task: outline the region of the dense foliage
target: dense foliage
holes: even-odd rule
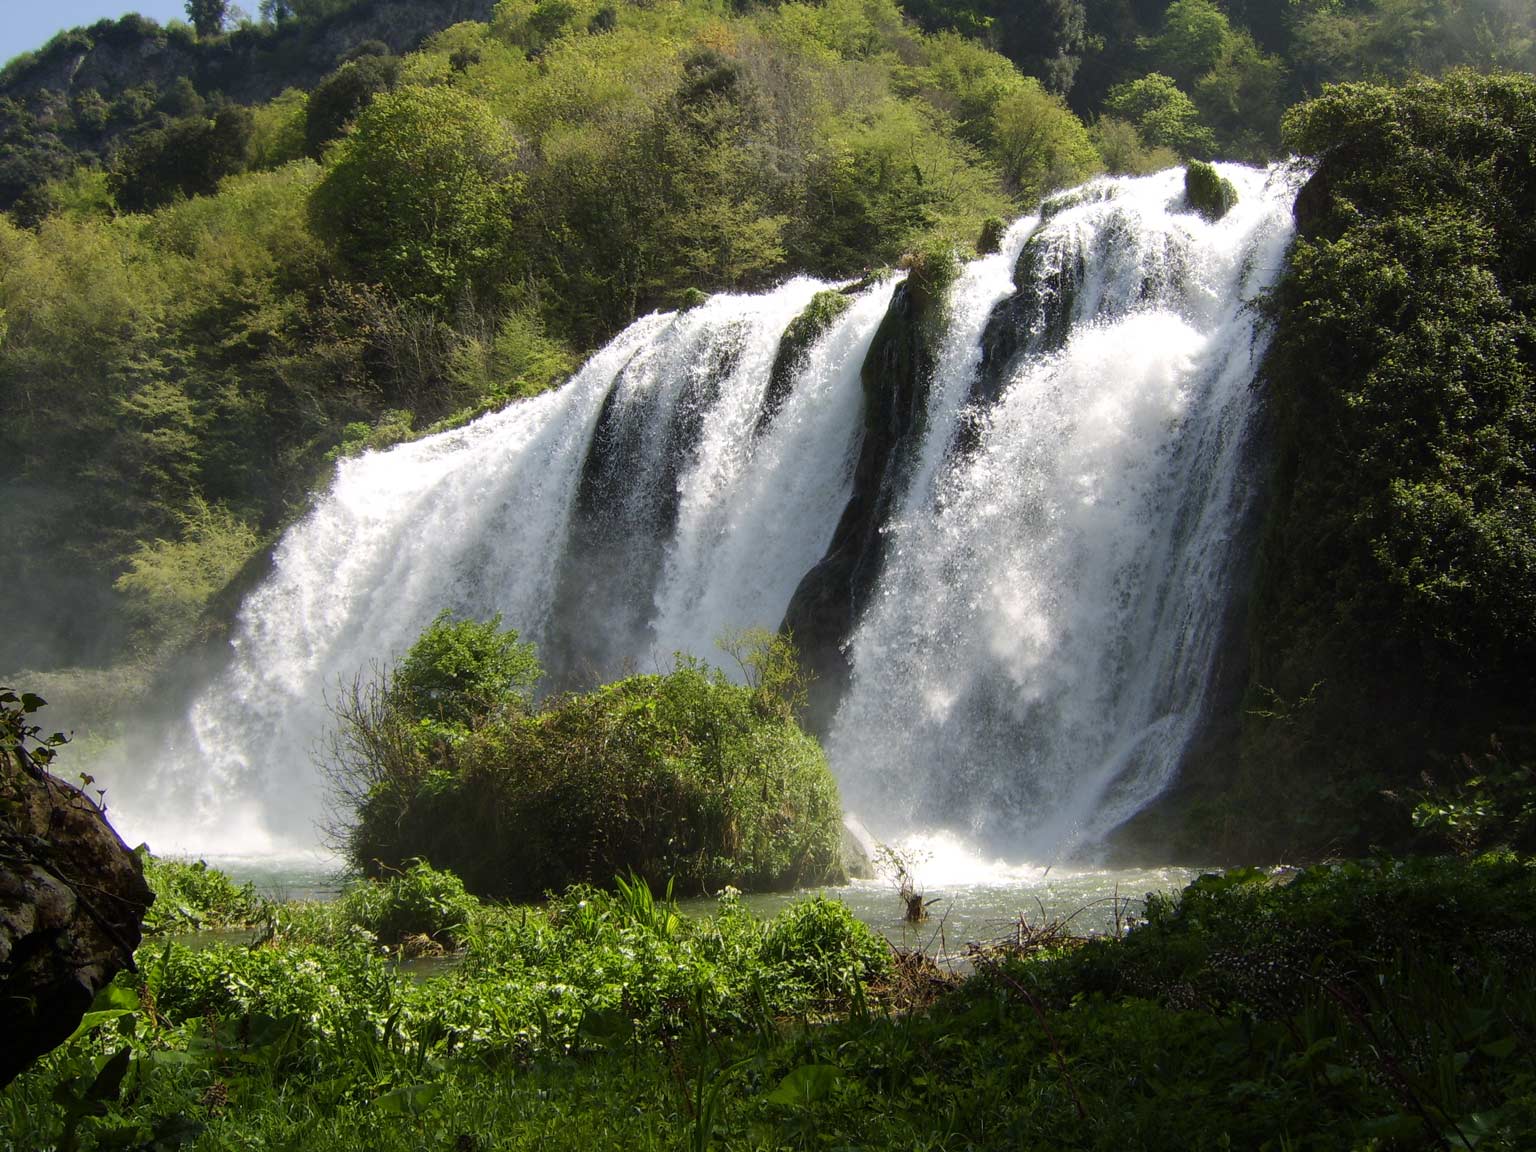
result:
[[[464,1091],[516,1100],[511,1086],[542,1075],[531,1062],[579,1056],[563,1070],[585,1081],[587,1062],[613,1052],[615,1066],[632,1061],[652,1075],[674,1060],[692,1067],[725,1037],[758,1030],[771,1036],[779,1021],[837,1011],[872,1000],[891,968],[887,946],[833,902],[806,900],[764,924],[727,893],[711,917],[687,917],[639,883],[620,885],[617,894],[577,887],[544,908],[498,909],[452,893],[454,877],[417,867],[383,885],[364,883],[334,905],[269,905],[259,945],[219,944],[204,948],[153,939],[138,951],[139,973],[124,976],[104,993],[73,1039],[0,1097],[0,1145],[38,1150],[45,1148],[318,1146],[341,1117],[374,1130],[355,1134],[356,1146],[427,1138],[422,1123],[434,1101],[454,1111]],[[446,906],[453,908],[451,940],[463,946],[454,966],[427,980],[412,979],[378,943],[405,928],[419,933]],[[473,1147],[491,1147],[492,1127],[465,1113],[436,1142],[449,1146],[465,1131]],[[526,1132],[560,1125],[558,1109]],[[649,1090],[674,1091],[669,1078]]]
[[[452,870],[480,895],[527,898],[580,881],[604,882],[615,874],[632,873],[658,886],[672,879],[690,894],[731,884],[754,890],[821,883],[841,873],[841,805],[823,753],[793,719],[804,690],[789,643],[766,634],[748,637],[735,648],[749,682],[740,685],[698,661],[680,656],[668,674],[632,676],[593,691],[558,696],[534,709],[530,698],[537,671],[530,649],[492,623],[478,624],[439,617],[393,671],[353,686],[337,703],[330,772],[344,802],[340,838],[352,862],[362,870],[397,869],[415,857]]]
[[[382,893],[325,906],[276,905],[257,948],[151,942],[139,951],[139,976],[120,976],[73,1039],[0,1095],[0,1139],[17,1148],[77,1147],[402,1149],[767,1147],[1185,1149],[1520,1149],[1536,1122],[1530,1023],[1536,1012],[1536,871],[1512,856],[1463,862],[1370,860],[1271,876],[1255,869],[1202,878],[1179,895],[1154,894],[1129,936],[1087,942],[1040,930],[974,953],[977,974],[934,1001],[932,970],[892,952],[832,901],[805,900],[764,925],[727,892],[711,917],[690,917],[640,884],[573,889],[541,910],[463,905],[462,953],[455,964],[420,982],[400,971],[357,911]],[[391,885],[433,891],[452,879],[417,868]]]
[[[1358,842],[1401,820],[1378,795],[1456,773],[1459,752],[1480,750],[1498,733],[1514,760],[1529,759],[1530,704],[1536,692],[1536,186],[1536,80],[1460,74],[1442,83],[1419,82],[1400,89],[1347,85],[1291,112],[1287,137],[1318,165],[1298,204],[1300,231],[1287,276],[1273,302],[1277,326],[1268,377],[1277,405],[1280,460],[1255,606],[1255,660],[1243,765],[1233,809],[1261,813],[1282,804],[1299,813],[1283,843],[1250,828],[1257,851],[1316,850],[1343,839]]]
[[[208,866],[205,861],[154,857],[141,847],[138,851],[146,879],[155,898],[143,921],[146,935],[247,926],[262,913],[264,905],[251,884],[237,885],[224,873]]]

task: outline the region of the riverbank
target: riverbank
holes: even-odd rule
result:
[[[960,982],[880,940],[837,902],[810,898],[763,921],[728,892],[707,915],[689,915],[640,887],[576,888],[544,907],[492,907],[467,898],[451,876],[420,869],[329,903],[266,905],[257,946],[193,949],[151,938],[83,1032],[0,1095],[0,1147],[360,1149],[894,1147],[1063,1148],[1517,1148],[1536,1127],[1536,868],[1517,856],[1471,860],[1374,860],[1314,867],[1277,879],[1253,869],[1200,879],[1175,897],[1155,897],[1131,932],[1091,940],[1044,928],[971,953],[975,974]],[[460,963],[436,980],[414,980],[394,963],[401,950],[458,952]]]

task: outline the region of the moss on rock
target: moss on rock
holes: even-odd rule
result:
[[[851,296],[837,289],[826,289],[815,294],[805,308],[787,327],[781,337],[757,425],[758,435],[765,431],[789,395],[795,376],[804,364],[811,347],[852,304]]]
[[[1230,181],[1221,176],[1211,164],[1192,160],[1186,167],[1185,180],[1185,196],[1189,207],[1210,222],[1219,221],[1237,203],[1238,197],[1237,191]]]

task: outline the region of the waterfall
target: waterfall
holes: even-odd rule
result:
[[[1010,228],[1001,253],[968,264],[950,290],[916,446],[881,532],[883,567],[852,634],[839,637],[853,671],[826,742],[847,802],[878,835],[938,826],[1003,850],[1046,858],[1099,836],[1165,788],[1196,725],[1229,591],[1225,574],[1253,495],[1245,460],[1257,402],[1250,385],[1263,340],[1245,303],[1271,283],[1282,265],[1294,189],[1281,174],[1223,166],[1241,200],[1224,220],[1210,225],[1182,205],[1182,173],[1097,181]],[[330,488],[277,545],[271,575],[241,606],[226,666],[158,740],[155,764],[102,764],[120,823],[158,848],[264,852],[312,845],[325,791],[314,758],[327,726],[326,695],[400,655],[439,611],[502,620],[536,643],[556,688],[669,665],[674,650],[710,657],[715,639],[732,628],[778,626],[802,579],[826,553],[854,492],[871,385],[865,360],[902,287],[891,277],[848,292],[852,303],[795,361],[787,394],[768,395],[783,332],[827,284],[798,277],[761,296],[722,294],[691,310],[643,317],[601,350],[562,388],[441,434],[340,462]]]
[[[1059,203],[1028,240],[1018,267],[1035,273],[1002,308],[1016,352],[969,410],[945,404],[928,444],[971,430],[966,452],[951,452],[934,484],[911,489],[898,517],[886,525],[888,559],[875,597],[851,640],[852,686],[834,722],[828,746],[848,805],[878,834],[940,825],[1006,852],[1048,862],[1113,828],[1167,786],[1199,721],[1226,605],[1233,546],[1256,493],[1246,453],[1258,402],[1251,383],[1263,347],[1249,302],[1271,284],[1283,265],[1293,188],[1279,175],[1222,167],[1241,193],[1238,207],[1211,225],[1183,207],[1181,174],[1101,181]],[[972,362],[973,349],[950,345],[938,376],[947,377],[951,358]]]

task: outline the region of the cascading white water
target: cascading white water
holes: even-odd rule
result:
[[[129,834],[161,848],[255,854],[313,846],[324,796],[315,756],[329,720],[325,700],[339,685],[401,655],[440,609],[483,620],[496,612],[574,675],[612,675],[626,663],[646,668],[668,664],[676,647],[711,654],[712,638],[731,626],[776,625],[800,575],[825,547],[847,495],[860,418],[858,368],[895,286],[890,280],[865,291],[812,349],[770,434],[752,445],[751,428],[783,330],[825,284],[800,277],[763,296],[718,295],[687,313],[646,316],[601,350],[562,388],[442,434],[340,463],[330,490],[275,550],[273,574],[241,607],[230,667],[204,691],[158,749],[151,787],[143,763],[103,763],[96,773],[113,784],[114,816]],[[610,499],[595,523],[608,537],[596,588],[587,588],[571,550],[581,534],[583,481]],[[629,570],[650,550],[666,563],[660,589]],[[676,506],[674,540],[664,508],[671,490]],[[601,492],[605,469],[619,478],[612,492]],[[629,647],[591,641],[622,633]],[[581,667],[568,653],[603,658]],[[554,606],[568,603],[572,618],[559,620]]]
[[[1184,207],[1181,173],[1100,182],[1049,219],[1031,239],[1042,307],[1033,324],[1038,337],[1051,327],[1050,309],[1069,306],[1064,345],[1028,338],[994,405],[980,414],[945,408],[952,425],[928,431],[947,444],[963,416],[980,428],[970,449],[948,459],[933,488],[914,489],[888,532],[887,570],[850,646],[855,679],[828,741],[847,803],[878,834],[941,825],[1011,855],[1049,861],[1120,823],[1167,785],[1198,722],[1226,602],[1233,541],[1254,492],[1242,465],[1257,403],[1251,384],[1262,342],[1247,304],[1277,277],[1290,232],[1291,186],[1283,176],[1223,166],[1240,191],[1239,205],[1216,225]],[[945,348],[945,358],[971,356],[969,349]]]
[[[815,342],[798,372],[791,392],[761,439],[752,434],[762,395],[762,377],[722,410],[705,437],[698,462],[681,486],[681,508],[656,600],[655,640],[658,650],[707,654],[726,632],[749,627],[776,628],[801,576],[822,557],[849,494],[862,417],[861,365],[896,285],[891,279],[860,296],[826,338]]]
[[[1224,566],[1250,496],[1241,465],[1254,402],[1248,386],[1261,343],[1242,303],[1273,280],[1288,238],[1290,190],[1281,177],[1223,166],[1242,194],[1230,216],[1211,226],[1183,208],[1181,174],[1096,182],[1076,206],[1013,226],[1000,254],[969,264],[954,287],[911,478],[888,531],[887,567],[850,646],[855,674],[828,745],[848,803],[881,835],[937,826],[1041,860],[1114,824],[1164,787],[1194,727],[1227,593]],[[686,313],[644,317],[602,350],[563,388],[441,435],[341,463],[331,489],[277,547],[272,574],[241,608],[230,666],[199,695],[146,788],[141,769],[105,766],[121,824],[158,847],[257,852],[313,845],[323,789],[312,757],[326,726],[325,694],[375,663],[396,659],[439,610],[503,620],[534,641],[560,685],[667,665],[674,649],[706,656],[726,630],[778,624],[800,579],[826,551],[850,493],[865,420],[860,371],[897,286],[894,278],[866,289],[809,350],[770,422],[759,419],[781,333],[824,285],[801,277],[759,297],[721,295]],[[975,391],[983,334],[1028,242],[1047,307],[1064,285],[1074,286],[1064,342],[1029,338],[991,401]]]

